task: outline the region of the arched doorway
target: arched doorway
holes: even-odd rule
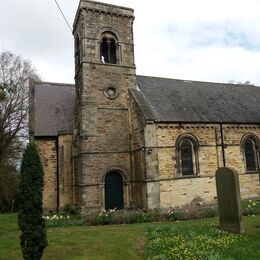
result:
[[[118,209],[122,209],[124,208],[123,189],[123,179],[121,174],[117,171],[112,171],[108,173],[105,178],[105,209],[112,209],[116,208]]]

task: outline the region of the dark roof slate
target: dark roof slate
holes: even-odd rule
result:
[[[62,84],[54,83],[43,82],[35,84],[34,94],[35,114],[35,131],[34,136],[56,136],[59,131],[65,131],[73,129],[73,115],[75,100],[75,89],[73,84]]]
[[[216,122],[231,123],[260,123],[260,87],[217,83],[189,81],[154,77],[141,76],[137,76],[138,89],[130,89],[136,101],[143,112],[146,119],[161,122],[199,122],[212,123]]]
[[[134,97],[146,119],[158,122],[177,122],[224,123],[260,123],[260,87],[217,83],[189,81],[145,76],[137,76],[138,89],[131,89],[132,96]],[[35,105],[35,136],[56,136],[59,131],[71,131],[73,128],[73,116],[75,101],[75,88],[73,84],[63,84],[42,82],[35,85],[34,99]]]

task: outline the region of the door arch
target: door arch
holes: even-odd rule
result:
[[[115,208],[118,209],[123,209],[124,207],[123,188],[123,179],[121,174],[117,171],[110,171],[105,177],[105,208],[106,210]]]

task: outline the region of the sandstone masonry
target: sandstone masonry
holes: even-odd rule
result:
[[[242,199],[256,198],[260,197],[259,167],[260,163],[260,110],[254,100],[260,99],[259,88],[246,86],[240,93],[248,92],[239,104],[240,87],[216,83],[194,82],[140,76],[136,76],[134,58],[133,26],[134,14],[132,9],[86,0],[81,0],[75,19],[73,33],[75,40],[75,86],[50,83],[31,83],[30,100],[30,128],[31,140],[35,141],[42,160],[44,172],[44,211],[56,211],[68,204],[80,206],[83,215],[112,207],[128,209],[139,208],[151,209],[158,208],[173,208],[186,206],[198,201],[205,204],[217,203],[215,176],[217,169],[224,166],[233,168],[238,172]],[[198,91],[204,94],[203,101],[199,100],[192,104]],[[230,92],[236,94],[237,105],[231,102]],[[221,98],[227,98],[218,103],[218,92]],[[229,112],[234,105],[237,113]],[[216,109],[227,109],[224,113]],[[216,103],[215,107],[211,108],[212,103]]]

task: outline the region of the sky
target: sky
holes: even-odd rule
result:
[[[103,0],[102,2],[130,7],[135,10],[134,32],[135,52],[135,61],[138,75],[158,76],[178,79],[220,82],[238,81],[242,82],[249,81],[255,85],[260,85],[260,0],[163,0],[159,1],[149,0]],[[74,83],[74,43],[72,34],[59,11],[54,0],[14,0],[10,1],[0,0],[0,51],[8,50],[30,60],[44,81],[70,83]],[[71,26],[80,0],[57,0]]]

